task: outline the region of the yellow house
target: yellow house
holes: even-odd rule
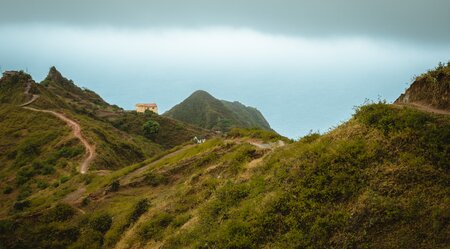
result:
[[[141,103],[135,105],[137,113],[138,112],[142,112],[142,113],[146,111],[147,110],[151,111],[155,113],[158,113],[158,108],[156,103],[151,103],[147,104]]]

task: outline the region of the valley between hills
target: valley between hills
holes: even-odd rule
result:
[[[289,139],[276,133],[258,109],[238,103],[217,99],[205,91],[198,91],[164,114],[130,112],[108,103],[93,91],[80,88],[52,66],[45,80],[38,84],[25,72],[5,72],[0,82],[0,248],[449,248],[450,241],[450,63],[439,66],[417,77],[409,88],[394,103],[376,102],[358,107],[351,119],[325,134],[312,133],[298,140]],[[203,143],[193,142],[194,137],[206,139]],[[151,130],[145,128],[149,121],[153,125]]]

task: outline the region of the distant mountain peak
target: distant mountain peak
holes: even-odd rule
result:
[[[261,113],[255,108],[246,106],[237,101],[231,102],[217,99],[209,93],[203,90],[197,90],[182,102],[164,114],[166,116],[207,129],[226,131],[234,127],[249,128],[253,128],[257,127],[262,129],[271,130],[270,126]]]
[[[195,98],[199,97],[210,98],[214,98],[211,94],[204,90],[197,90],[191,94],[188,98],[194,97]]]
[[[62,75],[56,68],[55,66],[52,66],[50,69],[46,78],[46,80],[50,80],[55,82],[59,82],[65,79]]]

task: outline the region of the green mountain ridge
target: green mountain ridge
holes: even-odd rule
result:
[[[56,171],[48,173],[48,164],[22,165],[30,168],[22,174],[2,168],[0,186],[4,193],[0,195],[0,248],[431,248],[450,248],[450,116],[437,114],[408,106],[380,102],[358,107],[351,119],[325,134],[310,134],[297,141],[290,141],[269,130],[236,128],[222,136],[210,137],[202,144],[186,143],[160,152],[140,162],[109,171],[92,171],[84,175],[74,172],[65,178],[54,178],[76,166],[55,167]],[[34,129],[47,132],[38,135],[50,141],[38,146],[40,153],[34,156],[41,160],[67,136],[68,129],[58,121],[33,112],[24,115],[17,105],[28,99],[20,95],[23,84],[18,88],[5,87],[9,83],[3,78],[0,82],[0,127],[3,132],[0,149],[13,150],[15,140],[21,141],[38,136],[22,127],[34,120]],[[223,107],[224,103],[203,92],[199,92],[202,101],[193,101],[191,107]],[[8,160],[28,160],[24,153],[33,152],[35,147],[21,146],[17,153],[0,157],[0,162],[10,165]],[[119,129],[124,132],[127,122],[133,122],[132,118],[104,129],[114,133]],[[77,101],[66,105],[80,111],[87,103]],[[228,108],[219,108],[215,115],[233,115]],[[55,103],[59,96],[52,100],[37,102],[36,107]],[[64,144],[76,150],[77,143],[68,139]],[[100,121],[99,112],[89,109],[88,113]],[[50,180],[58,183],[43,187],[42,180]],[[42,97],[49,89],[37,87]],[[24,177],[30,178],[24,183],[17,182]],[[31,177],[26,173],[31,170],[37,173]],[[135,136],[131,125],[129,136]]]
[[[131,164],[140,162],[164,151],[190,141],[195,136],[208,134],[208,132],[158,115],[126,112],[116,106],[109,105],[94,92],[79,88],[72,82],[64,77],[53,67],[42,84],[35,83],[28,74],[21,72],[11,72],[0,79],[0,147],[2,152],[0,156],[1,167],[0,171],[1,187],[9,186],[15,189],[12,193],[13,198],[2,201],[0,214],[5,216],[14,201],[20,202],[35,193],[52,185],[58,185],[80,171],[80,164],[85,159],[86,150],[81,141],[74,137],[72,129],[62,120],[49,112],[59,113],[79,124],[82,134],[91,145],[95,146],[95,156],[89,166],[89,171],[106,170],[116,170]],[[160,124],[160,131],[151,137],[147,137],[143,134],[142,125],[148,120],[154,120]],[[32,109],[49,111],[46,113],[35,111],[19,106],[30,100],[31,95],[39,97],[27,106]],[[124,120],[134,120],[123,126]],[[29,95],[25,92],[29,86]]]
[[[182,102],[162,115],[165,116],[188,123],[207,129],[222,131],[228,131],[233,128],[259,128],[267,130],[271,130],[270,126],[262,114],[255,108],[246,106],[236,101],[232,102],[216,99],[206,91],[198,90],[192,94]]]

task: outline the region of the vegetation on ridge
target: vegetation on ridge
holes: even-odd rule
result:
[[[9,179],[11,171],[2,171],[2,209],[7,211],[0,214],[0,248],[272,248],[448,248],[450,244],[450,116],[433,114],[404,106],[374,103],[358,107],[351,120],[325,134],[310,134],[293,143],[270,131],[264,130],[235,128],[224,137],[212,138],[201,144],[185,144],[163,152],[139,163],[125,167],[105,175],[92,173],[86,175],[74,174],[60,178],[57,185],[48,186],[39,191],[34,191],[38,187],[37,179],[30,179],[20,192],[6,188],[3,179]],[[52,140],[38,148],[43,152],[54,142],[63,137],[66,130],[53,130]],[[47,170],[43,164],[32,164],[31,168],[41,177]],[[59,155],[76,157],[76,145],[62,151]],[[0,125],[14,116],[8,112],[8,118],[0,115]],[[18,136],[13,132],[5,132],[2,136]],[[25,146],[26,150],[34,151],[34,146]],[[26,194],[30,187],[34,192],[31,196]],[[12,144],[1,144],[2,148],[9,148]],[[19,107],[10,104],[11,112]],[[142,129],[141,125],[133,125],[133,129]],[[35,159],[40,159],[46,154],[38,154]],[[39,119],[37,112],[31,119]],[[286,143],[276,143],[279,139]]]
[[[107,193],[105,198],[94,197],[84,209],[91,213],[107,213],[113,217],[110,229],[103,235],[98,234],[92,248],[132,245],[147,246],[164,245],[164,248],[300,248],[446,248],[450,242],[447,235],[450,230],[449,166],[450,150],[448,142],[450,138],[450,117],[433,115],[407,108],[400,108],[380,103],[361,107],[350,121],[324,135],[312,134],[299,141],[273,151],[258,148],[240,139],[227,140],[213,139],[204,144],[186,148],[181,151],[154,161],[148,169],[133,177],[128,173],[115,179],[121,182],[120,191]],[[78,214],[60,224],[75,224],[76,236],[66,238],[67,244],[93,240],[92,234],[83,233],[83,218],[91,216]],[[46,223],[30,226],[16,220],[13,226],[21,228],[15,231],[5,230],[15,238],[20,236],[29,244],[45,242],[32,242],[35,227],[50,226]],[[129,219],[142,198],[149,199],[149,208],[130,223]],[[13,221],[3,220],[1,225],[7,229]],[[2,237],[3,243],[14,245],[14,240]]]

